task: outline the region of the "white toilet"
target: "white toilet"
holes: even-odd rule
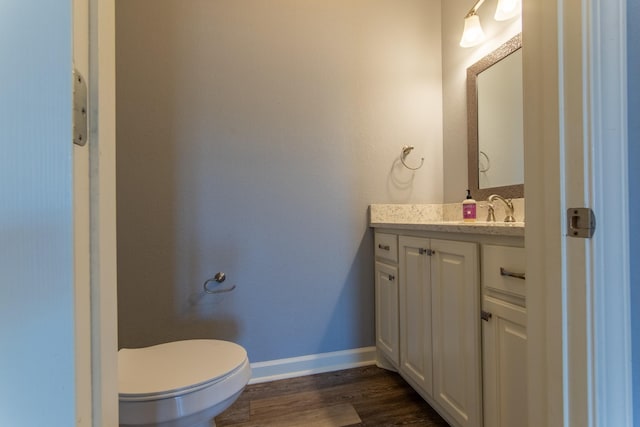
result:
[[[120,426],[190,427],[200,426],[215,426],[213,418],[229,407],[238,397],[251,377],[251,370],[245,348],[227,341],[201,339],[171,342],[144,348],[130,349],[122,349],[118,352],[119,402],[119,416]]]

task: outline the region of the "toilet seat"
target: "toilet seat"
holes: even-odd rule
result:
[[[227,341],[201,339],[170,342],[149,347],[133,349],[122,349],[118,351],[119,400],[133,402],[164,399],[187,394],[206,388],[244,368],[248,361],[245,349],[238,345]]]
[[[226,409],[238,398],[251,377],[251,369],[246,351],[239,345],[225,341],[204,339],[171,342],[150,347],[134,349],[121,349],[118,353],[119,371],[119,427],[176,427],[215,426],[214,417]]]

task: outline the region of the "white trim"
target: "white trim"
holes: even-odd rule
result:
[[[90,152],[89,163],[91,208],[91,339],[92,353],[93,427],[108,427],[118,425],[117,342],[117,333],[116,223],[115,114],[115,0],[89,0],[89,58],[90,136],[89,140]]]
[[[362,348],[302,356],[298,357],[279,359],[270,361],[251,363],[252,377],[248,384],[253,384],[320,373],[335,371],[363,366],[374,365],[376,362],[376,347],[364,347]]]
[[[592,244],[592,250],[594,255],[592,301],[594,338],[591,346],[594,375],[594,425],[633,426],[631,370],[630,295],[629,232],[627,126],[626,0],[609,0],[605,2],[590,0],[589,70],[591,74],[590,85],[590,118],[592,141],[592,175],[590,185],[592,193],[592,205],[599,222]]]
[[[523,1],[523,74],[524,96],[527,101],[524,106],[525,180],[525,213],[527,224],[525,235],[527,290],[527,322],[528,344],[527,352],[528,380],[528,426],[562,427],[564,416],[562,329],[563,322],[562,263],[562,215],[560,205],[560,136],[559,73],[560,68],[558,44],[559,18],[558,0]]]
[[[74,315],[75,337],[76,419],[76,426],[91,426],[93,413],[92,358],[91,338],[92,334],[91,314],[92,316],[90,283],[91,277],[90,238],[90,201],[89,178],[89,146],[73,146],[73,222],[74,244],[74,292],[75,310]],[[89,58],[88,0],[72,0],[72,25],[73,67],[86,80],[89,73]],[[73,78],[70,71],[69,79]]]
[[[591,150],[592,136],[589,127],[591,104],[590,82],[592,78],[588,65],[590,59],[588,49],[590,30],[588,0],[562,0],[559,24],[559,61],[560,67],[559,86],[560,118],[560,211],[563,221],[562,233],[558,237],[562,246],[562,327],[563,422],[565,426],[575,426],[594,427],[592,423],[594,416],[593,325],[593,254],[590,239],[569,237],[566,225],[566,210],[573,207],[592,207],[592,194],[589,183],[593,175]]]

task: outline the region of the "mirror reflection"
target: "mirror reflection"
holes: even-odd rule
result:
[[[469,186],[475,199],[484,199],[492,193],[498,193],[507,197],[523,197],[524,169],[522,70],[522,59],[521,40],[519,35],[470,67],[467,73],[469,141]]]
[[[478,113],[479,188],[483,189],[524,183],[523,158],[523,119],[522,96],[522,57],[520,49],[479,74],[477,79]]]

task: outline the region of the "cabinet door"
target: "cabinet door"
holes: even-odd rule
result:
[[[481,426],[481,393],[480,314],[478,249],[475,243],[436,240],[431,240],[432,258],[432,325],[433,347],[433,397],[457,422],[461,426]]]
[[[427,254],[430,239],[400,236],[399,242],[400,248],[400,324],[400,373],[430,397],[432,393],[432,358],[431,325],[431,298],[430,277],[431,273],[430,258]]]
[[[398,315],[398,268],[381,262],[376,262],[375,276],[376,326],[376,341],[378,350],[397,368],[399,364],[399,338]]]
[[[485,295],[483,299],[483,310],[491,314],[487,321],[482,321],[483,343],[484,400],[484,426],[500,427],[523,426],[527,424],[527,343],[526,320],[526,308],[489,296]]]

